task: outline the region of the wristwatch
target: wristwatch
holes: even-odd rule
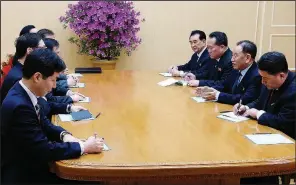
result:
[[[71,113],[71,110],[72,104],[68,104],[67,109],[66,107],[66,112],[69,113]]]
[[[64,131],[62,132],[60,137],[62,138],[60,138],[62,142],[64,137],[64,136],[68,134],[71,135],[73,135],[71,133],[67,131]]]

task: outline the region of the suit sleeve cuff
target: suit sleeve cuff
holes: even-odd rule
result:
[[[79,143],[81,151],[81,155],[85,154],[84,151],[84,146],[83,142],[80,141]]]
[[[260,117],[260,116],[266,112],[263,110],[259,110],[261,111],[258,111],[256,116],[257,118],[258,121]]]

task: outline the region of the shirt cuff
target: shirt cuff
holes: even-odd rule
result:
[[[215,100],[218,100],[220,93],[218,90],[215,95]]]
[[[83,142],[80,141],[79,143],[81,151],[81,155],[85,154],[84,151],[84,146]]]
[[[258,121],[260,117],[260,116],[266,112],[263,110],[259,110],[261,111],[258,111],[256,116],[257,118]]]
[[[185,73],[183,72],[185,71],[179,71],[179,74],[182,78],[183,77]]]
[[[66,93],[66,96],[70,96],[72,94],[71,91],[72,90],[68,90]]]

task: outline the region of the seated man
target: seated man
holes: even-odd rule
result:
[[[61,73],[57,79],[57,86],[54,90],[53,88],[53,94],[57,96],[73,95],[72,91],[69,91],[69,86],[73,86],[80,81],[79,80],[78,78],[71,75],[67,75],[63,73]],[[53,51],[58,55],[60,54],[59,44],[57,40],[49,38],[44,38],[46,39],[43,39],[45,44],[47,48]]]
[[[42,39],[46,38],[50,38],[55,39],[55,35],[53,31],[48,29],[47,29],[43,28],[45,29],[41,29],[37,32],[42,38]]]
[[[44,48],[46,47],[43,41],[39,35],[35,33],[28,33],[19,37],[16,41],[16,55],[18,56],[18,60],[17,61],[7,75],[2,85],[1,92],[1,102],[2,102],[8,92],[13,85],[22,78],[22,71],[23,65],[27,55],[32,51],[37,48]],[[47,99],[50,100],[57,102],[61,102],[68,103],[78,102],[82,98],[79,94],[71,92],[69,96],[61,97],[55,97],[52,95],[50,95],[50,93],[46,95]]]
[[[268,126],[281,131],[293,138],[296,139],[295,129],[296,111],[296,83],[295,74],[289,71],[287,62],[285,57],[282,53],[276,52],[267,52],[259,59],[258,63],[259,73],[262,77],[262,87],[260,95],[258,99],[249,104],[243,105],[238,108],[238,104],[235,105],[233,109],[234,113],[242,114],[245,116],[249,116],[253,118],[258,120],[258,123],[263,125]]]
[[[203,79],[208,77],[208,73],[210,68],[214,65],[214,62],[212,62],[209,56],[209,54],[206,47],[206,35],[203,31],[197,30],[195,30],[191,32],[189,40],[191,47],[194,52],[189,62],[183,65],[175,66],[171,66],[168,70],[169,73],[172,73],[173,76],[183,76],[187,73],[184,72],[190,72],[196,74],[199,79]]]
[[[221,103],[229,104],[233,105],[237,103],[241,100],[243,104],[249,103],[255,100],[259,97],[260,93],[261,85],[261,77],[258,72],[258,68],[255,59],[257,51],[256,45],[252,42],[247,40],[239,41],[233,51],[232,62],[234,69],[229,77],[221,84],[211,87],[213,88],[205,87],[197,87],[196,92],[198,96],[201,96],[207,100],[216,100]],[[207,92],[202,92],[206,89]]]
[[[51,123],[43,113],[43,108],[39,104],[37,97],[41,97],[50,91],[55,85],[56,77],[65,67],[64,63],[56,54],[49,50],[45,49],[36,49],[29,54],[24,64],[23,71],[23,78],[12,87],[3,102],[1,109],[1,119],[1,183],[17,184],[24,183],[28,184],[37,183],[55,183],[57,179],[49,170],[49,163],[54,161],[77,158],[81,155],[91,153],[98,153],[102,151],[103,147],[103,139],[91,136],[84,142],[74,137],[68,132],[62,128]]]
[[[209,76],[205,79],[201,79],[201,80],[196,78],[195,75],[189,74],[185,76],[185,80],[187,80],[189,86],[207,86],[211,87],[217,85],[222,84],[230,74],[232,70],[233,70],[231,61],[232,53],[230,49],[228,47],[228,40],[226,34],[222,32],[212,32],[209,36],[209,38],[207,42],[207,46],[209,54],[212,59],[217,60],[213,63],[215,63],[209,72]]]

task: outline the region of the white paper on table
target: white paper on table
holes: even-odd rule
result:
[[[69,75],[77,77],[81,77],[84,76],[80,73],[73,73],[69,74]]]
[[[104,143],[103,147],[103,151],[107,151],[112,149],[110,148]]]
[[[161,75],[167,77],[172,77],[172,74],[170,73],[164,72],[166,73],[158,73]]]
[[[256,144],[260,145],[264,145],[281,144],[292,144],[295,142],[285,137],[280,134],[274,134],[266,133],[268,134],[261,133],[263,134],[257,133],[259,134],[251,134],[245,135],[246,137]]]
[[[90,101],[90,97],[85,97],[84,100],[81,100],[78,102],[83,103],[89,103]]]
[[[163,81],[156,83],[159,85],[164,87],[167,86],[171,85],[177,82],[179,80],[177,80],[173,78],[168,78],[170,79],[167,79]]]
[[[71,115],[72,114],[58,114],[59,117],[62,122],[71,121],[73,121],[73,119]]]
[[[208,101],[202,97],[192,97],[192,99],[199,103],[210,102],[214,102],[217,100],[212,100]]]
[[[216,117],[223,119],[234,122],[239,122],[249,120],[249,118],[242,116],[236,115],[232,112],[226,112],[228,113],[223,113]]]
[[[77,83],[76,85],[69,87],[72,88],[81,88],[85,87],[85,83]]]

